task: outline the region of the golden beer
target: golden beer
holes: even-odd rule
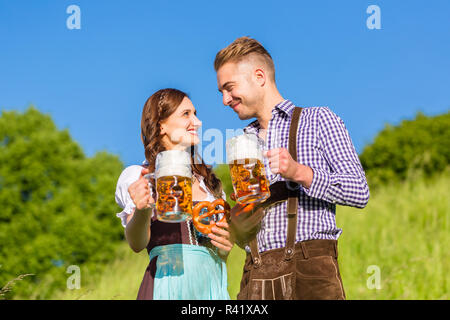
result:
[[[167,150],[159,153],[156,158],[155,167],[156,189],[157,196],[156,199],[156,207],[157,219],[164,222],[172,222],[174,223],[184,221],[192,216],[192,182],[191,157],[189,153],[179,150]]]
[[[245,134],[227,140],[227,162],[229,166],[231,178],[237,202],[243,204],[255,202],[262,202],[270,197],[269,183],[266,177],[263,161],[263,142],[260,138],[253,134]]]
[[[269,183],[265,175],[265,169],[263,163],[258,159],[238,159],[229,164],[231,177],[232,182],[237,202],[241,203],[262,202],[270,196]]]
[[[157,195],[156,208],[158,217],[165,217],[161,220],[168,222],[179,222],[184,220],[188,217],[192,215],[192,182],[191,178],[175,175],[173,176],[165,176],[159,177],[156,181],[156,187]]]

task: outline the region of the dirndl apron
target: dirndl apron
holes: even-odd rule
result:
[[[151,225],[151,238],[147,246],[147,251],[149,255],[149,264],[146,270],[138,292],[137,300],[230,300],[227,288],[227,271],[225,262],[218,255],[214,246],[210,243],[209,238],[204,237],[196,231],[190,220],[179,223],[168,223],[162,222],[153,217]]]

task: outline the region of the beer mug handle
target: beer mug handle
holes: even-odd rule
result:
[[[155,196],[153,194],[153,189],[150,183],[150,179],[155,179],[155,173],[149,173],[145,175],[144,174],[144,178],[148,181],[148,184],[150,188],[150,193],[151,197]],[[154,209],[156,208],[156,204],[154,202],[151,206],[152,209]]]
[[[146,178],[150,183],[150,179],[155,179],[155,173],[149,173],[145,175],[144,174],[144,178]]]
[[[200,232],[204,234],[208,234],[212,232],[212,227],[215,225],[209,225],[201,223],[202,220],[213,215],[222,213],[224,214],[222,218],[219,222],[224,222],[229,217],[230,211],[230,207],[228,203],[223,199],[218,199],[212,202],[206,201],[202,201],[198,203],[194,206],[193,211],[192,217],[195,228]],[[204,207],[207,207],[207,212],[201,215],[200,213]],[[223,209],[216,210],[216,207],[220,205]]]

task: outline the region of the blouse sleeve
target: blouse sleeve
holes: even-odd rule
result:
[[[123,210],[115,215],[121,219],[122,226],[126,228],[127,219],[128,215],[134,212],[135,208],[135,205],[130,196],[128,189],[131,184],[138,180],[143,167],[136,165],[125,168],[119,177],[116,188],[115,197],[116,202]]]

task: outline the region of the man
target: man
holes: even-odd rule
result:
[[[364,172],[343,121],[327,107],[315,107],[299,109],[298,125],[294,125],[297,132],[292,143],[297,149],[294,159],[288,150],[289,130],[295,107],[291,101],[283,98],[277,88],[275,81],[275,68],[271,56],[259,42],[247,37],[241,37],[217,53],[214,64],[217,75],[218,88],[223,96],[223,104],[231,107],[241,120],[256,119],[243,130],[248,133],[254,133],[264,140],[267,149],[265,161],[266,173],[272,186],[283,184],[289,187],[280,188],[296,205],[288,215],[288,201],[276,202],[257,210],[257,206],[236,205],[232,211],[232,231],[239,245],[246,248],[247,256],[238,299],[346,299],[337,262],[337,240],[342,231],[336,227],[335,214],[336,204],[364,208],[369,200],[369,191]],[[241,243],[249,229],[245,229],[246,224],[255,224],[254,218],[258,220],[258,227],[252,239]],[[287,181],[298,184],[296,189],[288,186]],[[294,249],[288,250],[290,241]],[[288,271],[280,272],[284,268]]]

